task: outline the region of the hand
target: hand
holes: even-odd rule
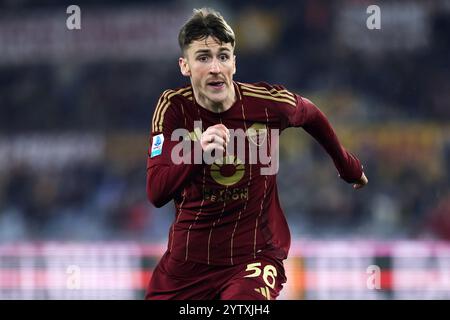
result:
[[[353,188],[355,189],[359,189],[364,187],[368,182],[368,180],[364,173],[365,172],[363,172],[359,180],[354,184],[353,183]]]
[[[230,139],[230,134],[228,129],[222,124],[218,124],[213,126],[208,127],[206,131],[202,135],[200,141],[202,148],[204,152],[211,152],[214,148],[216,154],[223,154],[224,150]]]

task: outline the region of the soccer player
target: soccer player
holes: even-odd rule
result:
[[[333,160],[341,178],[356,188],[361,188],[368,182],[359,160],[344,149],[323,113],[309,100],[278,85],[271,85],[263,82],[250,84],[233,81],[233,76],[236,71],[235,40],[234,32],[219,13],[211,9],[196,10],[180,31],[178,40],[183,55],[178,60],[181,73],[190,79],[190,85],[174,90],[166,90],[160,97],[153,116],[147,167],[147,196],[157,208],[173,200],[175,204],[175,219],[170,229],[167,250],[154,271],[146,295],[146,299],[276,299],[286,279],[282,261],[287,258],[290,245],[290,233],[277,194],[276,174],[264,174],[262,169],[271,165],[260,161],[252,161],[252,148],[269,145],[265,148],[272,162],[276,156],[270,145],[277,132],[289,127],[301,127],[320,143]],[[173,152],[182,142],[171,137],[176,129],[186,129],[187,135],[181,140],[188,140],[192,149],[182,154],[188,160],[181,163],[174,160]],[[245,153],[227,150],[232,141],[243,137]],[[205,162],[204,154],[211,154],[216,161]],[[234,130],[245,134],[231,135]]]

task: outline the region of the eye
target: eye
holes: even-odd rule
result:
[[[219,56],[219,60],[223,62],[227,61],[229,58],[230,57],[226,54],[222,54]]]
[[[204,55],[200,56],[197,58],[200,62],[207,62],[208,60],[208,56]]]

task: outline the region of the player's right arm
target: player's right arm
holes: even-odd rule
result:
[[[148,153],[146,186],[147,196],[150,202],[157,207],[161,207],[174,198],[175,196],[199,167],[199,165],[183,163],[181,164],[175,164],[171,158],[172,150],[180,141],[171,141],[172,133],[175,129],[180,128],[184,121],[181,107],[175,100],[170,98],[171,91],[167,91],[160,97],[152,119],[152,129],[149,141],[150,145]]]
[[[213,149],[223,154],[226,143],[229,142],[229,131],[224,125],[220,124],[214,125],[208,128],[202,134],[199,142],[191,142],[194,143],[200,143],[201,148],[191,148],[187,156],[191,159],[190,163],[175,164],[171,157],[173,148],[180,142],[171,140],[173,131],[181,127],[184,122],[183,114],[181,110],[181,105],[178,105],[177,100],[169,98],[171,92],[166,91],[161,97],[155,110],[152,121],[152,131],[150,137],[150,146],[148,154],[147,167],[147,196],[150,202],[157,207],[161,207],[174,198],[174,197],[192,176],[197,171],[201,168],[201,163],[195,165],[193,151],[198,150],[209,152]],[[197,158],[202,159],[203,154]]]

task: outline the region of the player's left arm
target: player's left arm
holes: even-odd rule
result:
[[[353,183],[353,187],[357,189],[361,188],[367,184],[368,180],[363,171],[363,167],[357,157],[345,149],[341,144],[335,132],[330,123],[322,111],[318,108],[309,100],[302,97],[297,98],[301,99],[302,111],[302,128],[317,140],[332,158],[341,178],[349,183]]]
[[[341,144],[335,132],[330,123],[322,111],[318,108],[309,100],[296,94],[297,105],[293,108],[292,105],[282,105],[278,110],[282,111],[281,120],[281,126],[283,130],[286,127],[301,127],[320,143],[333,160],[341,178],[349,183],[353,183],[353,188],[358,189],[363,187],[368,183],[368,179],[363,171],[363,167],[357,157],[345,149]]]

